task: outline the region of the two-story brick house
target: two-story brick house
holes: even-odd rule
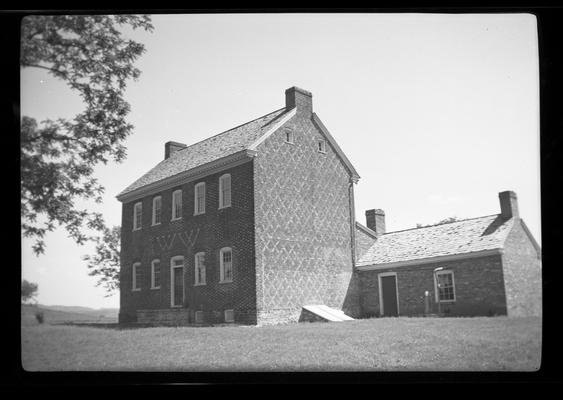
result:
[[[286,106],[281,109],[190,146],[169,141],[165,146],[165,159],[118,195],[123,204],[122,232],[120,321],[159,322],[217,322],[232,321],[252,324],[298,320],[302,305],[320,303],[357,313],[358,301],[350,299],[349,286],[353,270],[353,185],[359,177],[351,164],[313,110],[311,93],[292,86],[286,93]]]
[[[502,314],[514,309],[537,313],[538,301],[539,248],[517,215],[501,219],[489,218],[478,223],[465,223],[440,237],[441,228],[428,228],[405,234],[385,233],[384,214],[379,210],[367,210],[367,227],[356,222],[354,215],[354,184],[360,179],[357,172],[313,110],[311,93],[293,86],[285,91],[285,107],[190,146],[175,142],[165,143],[165,159],[116,196],[122,203],[120,321],[162,324],[220,323],[267,324],[311,319],[308,305],[325,305],[353,317],[422,314],[428,301],[432,312],[443,302],[452,315],[487,315],[491,309]],[[470,246],[482,236],[499,239],[491,250],[492,263],[471,263],[471,255],[483,255]],[[480,291],[460,289],[487,280],[487,276],[495,276],[493,284]],[[448,271],[456,269],[457,303],[450,297],[453,282]],[[506,237],[512,238],[530,253],[522,257]],[[457,236],[453,245],[445,249],[440,245]],[[429,300],[420,296],[426,291],[433,293]],[[470,268],[459,267],[458,262],[465,262]],[[494,292],[483,299],[482,292]],[[514,306],[530,300],[533,304]],[[431,261],[442,262],[437,268]],[[439,286],[431,286],[433,278]]]

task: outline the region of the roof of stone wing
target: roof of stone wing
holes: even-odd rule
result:
[[[282,108],[241,125],[174,152],[169,158],[162,161],[117,195],[120,196],[133,191],[149,184],[154,183],[238,152],[247,148],[263,135],[271,126],[271,124],[280,118],[285,114],[286,109]]]
[[[416,260],[433,257],[453,255],[503,248],[505,240],[516,218],[506,220],[497,215],[490,215],[437,225],[387,233],[381,236],[358,261],[357,266],[373,265]]]

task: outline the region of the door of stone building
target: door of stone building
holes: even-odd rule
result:
[[[184,303],[184,272],[183,257],[176,257],[172,259],[171,272],[171,307],[182,307]]]
[[[398,301],[397,278],[397,274],[393,272],[379,274],[379,289],[380,311],[381,316],[399,316]]]

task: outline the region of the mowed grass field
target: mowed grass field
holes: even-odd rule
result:
[[[386,318],[359,320],[337,323],[303,323],[279,326],[253,327],[237,326],[201,327],[163,327],[124,329],[42,324],[22,325],[22,367],[28,371],[224,371],[536,371],[541,365],[541,318],[520,318],[495,317],[491,318]]]

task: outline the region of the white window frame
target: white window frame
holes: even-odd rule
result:
[[[134,204],[133,209],[133,231],[142,229],[142,202],[138,202]],[[139,219],[139,225],[137,225],[137,219]]]
[[[219,209],[230,207],[232,203],[232,178],[230,174],[225,174],[219,177]],[[229,202],[228,204],[224,204],[223,187],[225,178],[227,178],[228,176],[229,186]]]
[[[153,226],[158,225],[160,225],[162,220],[162,198],[161,196],[157,196],[153,198],[152,207],[152,224]],[[159,207],[159,220],[160,221],[156,222],[156,202],[158,201],[160,202]]]
[[[234,323],[235,321],[234,309],[227,309],[225,310],[224,311],[224,321],[227,323]],[[231,314],[232,318],[227,318],[228,313],[229,314]]]
[[[141,263],[139,262],[135,262],[132,266],[132,291],[141,291],[140,282],[137,282],[137,269],[141,267]]]
[[[219,254],[220,262],[220,279],[219,283],[229,283],[233,282],[234,271],[233,260],[233,253],[232,248],[228,247],[225,247],[220,250]],[[223,254],[227,251],[231,253],[231,278],[230,280],[226,280],[224,276],[225,274],[225,270],[224,259]]]
[[[400,316],[399,294],[398,291],[398,280],[397,273],[395,272],[384,272],[386,273],[382,273],[378,274],[378,283],[379,297],[379,301],[380,315],[384,317],[384,306],[382,290],[382,278],[385,277],[394,276],[395,278],[396,297],[397,311],[397,315]]]
[[[322,139],[319,139],[317,143],[317,146],[318,152],[325,154],[326,154],[326,140]]]
[[[435,295],[435,299],[436,303],[452,303],[456,301],[456,295],[455,282],[454,271],[452,270],[442,270],[440,271],[436,271],[435,274],[434,281]],[[440,275],[451,275],[452,280],[453,298],[453,299],[444,300],[440,300],[439,298],[438,283],[438,276]]]
[[[183,208],[182,201],[182,191],[183,190],[179,189],[172,192],[172,207],[171,216],[172,216],[171,220],[173,221],[178,220],[182,218],[182,206]],[[179,193],[179,202],[180,214],[179,216],[175,215],[176,211],[176,194]]]
[[[199,252],[195,254],[194,259],[194,286],[201,286],[206,285],[206,275],[205,256],[205,252]],[[203,279],[202,281],[199,281],[198,276],[198,266],[199,268],[198,260],[200,256],[203,256],[203,263],[202,267],[203,273],[202,275]]]
[[[295,142],[294,136],[294,132],[292,130],[286,129],[284,133],[285,133],[285,140],[284,138],[285,143],[292,144],[296,143]],[[288,134],[290,139],[289,141],[288,139]]]
[[[198,182],[194,187],[194,216],[196,215],[205,214],[206,198],[206,186],[205,182]],[[202,202],[203,208],[202,206],[202,211],[199,211],[199,204],[200,206],[198,195],[198,189],[200,188],[203,187],[203,198]]]
[[[162,272],[161,263],[159,259],[156,259],[151,262],[151,289],[160,289],[160,281],[158,286],[155,286],[155,263],[158,263],[159,265],[159,280],[161,280],[161,274]]]
[[[185,281],[184,283],[185,275],[185,271],[184,256],[175,256],[170,259],[170,293],[171,295],[170,300],[171,308],[178,308],[183,307],[185,300]],[[173,262],[177,260],[182,260],[182,281],[183,283],[182,304],[178,305],[174,304],[175,291],[174,278],[174,268],[180,268],[180,266],[175,266]]]

